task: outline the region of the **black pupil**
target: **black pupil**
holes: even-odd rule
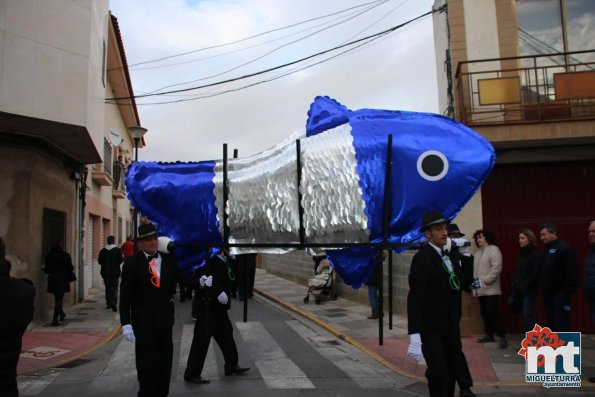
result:
[[[439,175],[443,171],[444,167],[443,161],[439,156],[435,155],[429,155],[423,159],[422,164],[422,169],[426,175],[433,177]]]

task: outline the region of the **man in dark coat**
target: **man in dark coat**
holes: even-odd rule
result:
[[[118,289],[119,280],[121,273],[121,265],[123,261],[123,252],[119,247],[115,245],[115,237],[112,235],[107,237],[107,245],[101,249],[98,258],[98,262],[101,267],[100,273],[104,281],[105,289],[106,308],[111,309],[115,312],[117,311]]]
[[[157,252],[158,245],[157,230],[153,224],[143,224],[138,227],[138,240],[139,250],[136,255],[126,258],[122,271],[122,277],[120,289],[120,317],[124,338],[135,343],[136,364],[139,386],[138,397],[163,397],[168,395],[171,375],[173,352],[172,329],[174,322],[174,297],[177,283],[181,280],[198,288],[198,279],[194,282],[178,266],[175,255]]]
[[[552,331],[561,332],[567,332],[571,331],[570,317],[572,296],[579,287],[579,270],[578,261],[574,250],[563,241],[558,238],[556,226],[550,223],[545,223],[540,226],[540,237],[545,246],[541,256],[540,271],[540,284],[543,302],[549,327]]]
[[[423,353],[427,366],[426,374],[430,396],[450,396],[454,394],[455,380],[461,366],[462,348],[460,333],[461,303],[461,290],[472,284],[472,262],[461,259],[457,246],[453,243],[450,252],[445,252],[443,249],[447,242],[448,229],[447,222],[440,212],[432,211],[424,214],[422,229],[429,243],[413,256],[409,278],[410,289],[407,300],[408,320],[408,330],[411,340],[408,355],[418,361]],[[461,391],[462,396],[466,394]]]
[[[70,283],[74,279],[74,268],[70,254],[65,251],[61,242],[55,241],[52,245],[45,259],[44,272],[48,274],[48,281],[47,292],[54,294],[54,304],[53,319],[51,325],[56,326],[60,325],[59,321],[64,321],[66,314],[63,309],[63,300],[65,293],[70,292]]]
[[[33,317],[35,290],[31,281],[24,279],[16,279],[9,276],[8,263],[5,259],[2,247],[0,247],[0,308],[3,318],[0,322],[0,396],[13,397],[18,396],[17,381],[17,366],[22,344],[22,336]],[[1,246],[4,242],[0,241]]]
[[[238,352],[233,336],[233,328],[227,313],[231,305],[229,298],[229,288],[233,277],[229,263],[224,252],[220,251],[217,255],[209,259],[205,265],[198,269],[198,273],[201,286],[196,292],[198,296],[198,316],[194,328],[194,334],[188,358],[187,366],[184,375],[185,381],[198,384],[209,383],[209,380],[202,378],[201,375],[212,335],[221,350],[225,361],[224,368],[225,375],[242,374],[250,369],[238,367]]]

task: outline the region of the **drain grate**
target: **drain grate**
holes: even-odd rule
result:
[[[61,368],[63,369],[68,368],[72,368],[86,363],[91,361],[91,359],[77,359],[69,362],[67,362],[56,367],[54,368]]]

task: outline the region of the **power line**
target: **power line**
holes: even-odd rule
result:
[[[149,92],[151,93],[155,93],[166,88],[184,85],[206,80],[223,75],[253,63],[270,55],[281,49],[304,40],[326,30],[337,26],[347,22],[363,14],[368,12],[372,9],[380,5],[374,5],[346,19],[318,30],[307,35],[279,46],[271,50],[266,53],[241,64],[228,69],[209,76],[202,77],[197,79],[185,82],[168,85]]]
[[[377,3],[384,3],[391,0],[378,0],[362,4],[329,14],[309,19],[289,25],[267,31],[231,42],[207,47],[202,48],[195,50],[155,59],[141,62],[134,64],[128,66],[132,67],[144,64],[156,62],[177,57],[188,55],[194,53],[227,46],[250,40],[267,34],[287,29],[317,20],[340,14],[351,10]]]
[[[144,98],[154,96],[159,96],[178,93],[191,91],[225,84],[245,79],[264,74],[306,61],[325,54],[366,41],[370,39],[391,33],[409,24],[436,12],[442,12],[443,8],[429,11],[417,17],[411,19],[403,23],[390,28],[378,33],[337,46],[287,63],[256,72],[234,78],[229,79],[204,85],[181,89],[141,95],[107,98],[106,101],[113,101]]]
[[[155,105],[176,103],[189,101],[213,97],[232,92],[236,92],[245,89],[258,85],[270,82],[281,78],[318,65],[334,59],[367,45],[371,42],[376,41],[384,36],[375,36],[368,41],[361,43],[338,54],[334,55],[312,64],[300,68],[296,70],[289,71],[270,78],[235,88],[208,94],[195,96],[188,98],[168,101],[147,103],[137,104],[140,105]]]

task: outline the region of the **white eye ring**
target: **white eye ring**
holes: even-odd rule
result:
[[[443,178],[447,174],[449,167],[449,162],[444,154],[435,150],[429,150],[420,155],[417,162],[417,171],[421,177],[429,181],[437,181]],[[441,166],[442,167],[441,171],[437,172]]]

